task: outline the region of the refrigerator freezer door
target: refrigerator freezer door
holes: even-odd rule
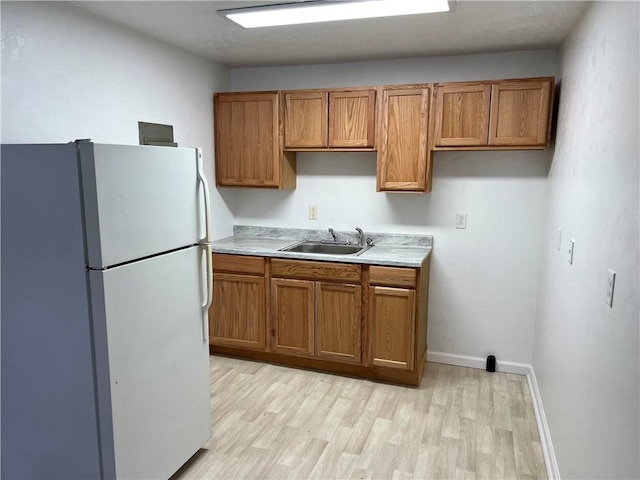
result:
[[[196,149],[149,146],[130,146],[97,144],[80,142],[79,144],[89,266],[93,268],[103,268],[161,253],[197,243],[206,236],[204,219],[205,215],[203,184],[198,181],[198,153]]]
[[[168,478],[208,440],[211,428],[208,342],[203,339],[203,326],[206,314],[201,305],[206,299],[205,248],[192,247],[102,271],[89,271],[90,278],[98,385],[102,454],[106,477],[112,476],[115,463],[115,478]]]

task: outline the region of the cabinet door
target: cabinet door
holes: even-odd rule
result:
[[[316,325],[316,347],[315,351],[316,357],[331,360],[353,363],[361,363],[361,302],[362,298],[360,285],[338,284],[316,282],[316,304],[317,308]]]
[[[489,108],[491,85],[482,83],[457,83],[436,86],[435,132],[434,145],[443,147],[448,146],[487,146],[489,118]]]
[[[265,306],[265,277],[219,273],[215,273],[213,280],[213,300],[209,312],[209,339],[211,344],[265,350],[265,321],[266,317]]]
[[[271,315],[273,340],[272,347],[274,352],[289,354],[309,356],[313,355],[314,333],[313,325],[314,311],[314,281],[282,279],[271,279],[272,311]]]
[[[529,80],[499,82],[492,85],[489,141],[489,145],[542,146],[547,145],[549,132],[549,119],[552,81],[548,79],[541,80]]]
[[[284,120],[285,130],[285,148],[318,148],[327,147],[328,133],[328,124],[327,120],[328,108],[327,92],[284,92],[285,116]]]
[[[278,93],[266,93],[226,94],[216,94],[214,107],[215,121],[215,147],[216,181],[219,186],[280,187],[280,155],[278,111]]]
[[[427,189],[428,150],[427,141],[427,127],[429,108],[429,88],[418,88],[414,89],[384,89],[382,93],[382,102],[377,167],[377,191],[415,191],[422,192]]]
[[[359,90],[355,91],[329,92],[329,147],[346,148],[373,148],[375,131],[375,90]]]
[[[414,369],[415,319],[415,290],[381,287],[370,287],[370,300],[371,350],[371,361],[373,365],[409,370]]]

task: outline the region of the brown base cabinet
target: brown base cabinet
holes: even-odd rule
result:
[[[304,261],[272,260],[274,267],[272,275],[294,276],[298,278],[271,278],[272,303],[272,351],[282,353],[315,357],[334,361],[359,363],[361,358],[361,285],[327,282],[322,280],[360,279],[360,266]]]
[[[313,355],[314,337],[313,321],[314,317],[314,282],[301,280],[283,279],[271,279],[272,308],[272,351],[280,353],[295,355]]]
[[[419,385],[426,360],[426,338],[429,272],[429,258],[418,268],[374,266],[328,262],[262,258],[246,256],[214,254],[214,300],[209,315],[211,353],[224,354],[410,385]],[[267,284],[271,290],[268,296],[265,291]]]
[[[316,286],[316,346],[315,353],[317,357],[329,360],[354,363],[360,363],[361,359],[362,320],[361,315],[362,289],[359,285],[318,282]]]
[[[408,370],[412,370],[414,366],[413,349],[415,338],[415,290],[402,289],[385,287],[370,287],[371,308],[370,317],[372,332],[371,360],[374,365]]]
[[[210,345],[221,345],[261,350],[266,350],[266,327],[265,298],[266,290],[264,273],[265,265],[265,258],[232,255],[213,254],[214,275],[213,280],[213,299],[209,312],[209,337]]]
[[[264,295],[265,291],[264,278],[254,276],[219,273],[214,275],[213,303],[212,302],[209,326],[209,336],[211,343],[265,350],[265,334]]]
[[[359,363],[361,358],[361,286],[347,285],[313,281],[273,278],[271,282],[272,296],[272,351],[285,354],[311,356],[337,361]]]

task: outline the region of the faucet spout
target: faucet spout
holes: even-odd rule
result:
[[[359,246],[364,246],[365,244],[365,237],[362,229],[358,227],[355,228],[355,229],[358,233],[358,242]]]

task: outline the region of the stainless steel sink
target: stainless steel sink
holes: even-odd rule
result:
[[[370,248],[372,247],[368,245],[364,246],[335,243],[328,243],[313,241],[302,241],[280,249],[279,251],[303,253],[337,255],[359,255]]]

